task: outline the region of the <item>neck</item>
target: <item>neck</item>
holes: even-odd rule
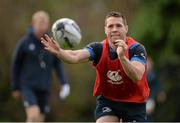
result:
[[[111,47],[114,51],[117,49],[116,45],[115,47],[113,43],[112,45],[112,43],[108,41],[109,47]]]

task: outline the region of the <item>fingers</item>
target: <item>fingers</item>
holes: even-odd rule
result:
[[[41,43],[46,47],[48,47],[48,43],[42,36],[41,41]]]
[[[43,38],[41,38],[41,42],[44,46],[45,51],[46,50],[47,50],[51,49],[49,47],[49,43]]]
[[[124,40],[120,39],[116,40],[114,41],[116,42],[126,42]]]
[[[50,50],[49,47],[44,47],[44,49],[49,51]]]
[[[58,47],[60,47],[60,43],[59,45],[58,42],[54,40],[55,39],[51,37],[51,39],[53,43],[54,44]]]
[[[46,34],[45,33],[44,37],[41,38],[41,42],[44,46],[44,49],[50,52],[51,53],[56,54],[60,49],[60,48],[57,42],[51,37]]]
[[[52,40],[46,33],[44,36],[45,38],[48,42],[52,42]]]
[[[118,40],[117,41],[116,39],[115,44],[125,44],[125,41],[120,39]]]
[[[53,38],[51,36],[51,38],[46,34],[45,33],[44,37],[41,38],[41,43],[46,47],[48,47],[51,43],[55,44]]]
[[[116,40],[115,43],[116,46],[125,48],[127,45],[124,40],[118,39],[120,40]]]
[[[51,37],[51,41],[55,44],[55,39],[54,41],[53,37]]]
[[[54,44],[59,45],[57,42],[57,41],[54,40],[52,36],[51,39],[51,40]]]
[[[53,42],[52,36],[51,38],[46,34],[45,33],[44,37],[41,38],[41,41],[44,43],[49,42]]]

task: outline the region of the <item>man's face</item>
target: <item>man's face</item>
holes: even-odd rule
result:
[[[39,38],[40,37],[45,33],[48,31],[49,25],[49,19],[45,17],[40,16],[38,17],[37,18],[33,20],[32,26],[33,26],[35,32],[35,36],[36,34]]]
[[[111,46],[114,48],[116,48],[115,44],[114,46],[114,41],[117,41],[115,40],[120,39],[125,40],[127,32],[128,32],[128,29],[127,24],[126,26],[123,22],[123,19],[120,17],[110,17],[106,19],[105,29],[105,33]]]

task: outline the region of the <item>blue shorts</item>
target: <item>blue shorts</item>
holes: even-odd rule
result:
[[[95,112],[95,120],[96,120],[102,116],[109,115],[117,116],[120,120],[121,118],[123,122],[133,122],[131,121],[143,122],[147,121],[146,110],[146,103],[133,103],[110,101],[112,100],[107,99],[102,96],[98,96],[96,99],[97,102]]]
[[[37,90],[24,86],[22,86],[21,89],[22,97],[24,106],[27,107],[34,105],[37,105],[40,109],[41,113],[48,113],[49,111],[48,101],[49,97],[49,91],[43,91]]]

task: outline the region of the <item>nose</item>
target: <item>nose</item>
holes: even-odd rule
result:
[[[112,31],[117,31],[117,26],[113,26],[112,29]]]

